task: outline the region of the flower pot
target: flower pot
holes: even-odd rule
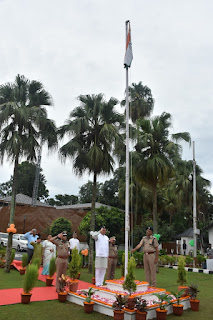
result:
[[[52,283],[54,279],[49,277],[47,277],[46,280],[46,286],[52,286]]]
[[[191,310],[194,311],[199,311],[199,302],[201,302],[197,299],[190,299]]]
[[[58,295],[58,300],[61,302],[65,302],[67,299],[67,292],[59,292]]]
[[[92,284],[95,285],[95,277],[93,277],[92,280]]]
[[[124,311],[122,310],[118,311],[120,310],[114,310],[114,320],[124,320]]]
[[[133,310],[135,306],[135,298],[130,296],[128,299],[128,304],[127,308],[131,310]]]
[[[70,280],[69,285],[69,291],[74,292],[78,291],[77,290],[79,281],[77,280]]]
[[[138,309],[135,315],[136,319],[137,320],[146,320],[147,314],[147,312],[146,311],[140,312]]]
[[[24,275],[26,270],[26,268],[22,268],[19,270],[20,274],[20,275]]]
[[[32,294],[30,293],[21,293],[21,303],[24,304],[29,304],[29,303],[31,299]]]
[[[162,310],[159,308],[156,309],[157,320],[166,320],[167,316],[167,310],[166,309]]]
[[[181,296],[182,297],[188,296],[189,295],[188,292],[188,286],[178,286],[178,291],[185,290]]]
[[[84,309],[85,313],[92,313],[93,312],[94,302],[90,301],[92,302],[89,303],[85,301],[84,304]]]
[[[173,313],[178,316],[181,316],[183,312],[183,305],[181,304],[177,305],[179,304],[173,304]]]

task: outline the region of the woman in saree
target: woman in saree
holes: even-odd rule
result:
[[[51,259],[56,257],[56,247],[57,246],[48,240],[52,238],[52,235],[48,235],[47,240],[46,239],[43,243],[43,266],[42,275],[49,275],[49,264]]]

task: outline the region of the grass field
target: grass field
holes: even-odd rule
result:
[[[34,320],[57,320],[62,318],[69,319],[82,320],[87,319],[100,320],[113,319],[111,318],[95,312],[91,314],[85,314],[82,307],[67,302],[63,304],[57,301],[47,301],[43,302],[34,302],[27,305],[15,304],[17,305],[3,306],[0,307],[0,320],[29,320],[30,317]],[[190,310],[184,311],[184,313],[181,317],[182,320],[213,320],[213,275],[193,273],[187,273],[188,284],[195,283],[198,285],[200,292],[198,296],[200,300],[200,312],[193,312]],[[169,291],[177,291],[178,286],[176,282],[177,278],[177,271],[172,269],[160,268],[160,271],[157,275],[157,283],[158,287],[164,288]],[[15,270],[11,270],[11,274],[5,274],[2,268],[0,270],[0,289],[16,287],[22,287],[23,277]],[[87,269],[81,269],[81,280],[91,282],[92,275],[88,274]],[[139,280],[144,280],[144,269],[136,269],[136,278]],[[173,315],[169,315],[167,320],[173,320],[178,318]],[[120,270],[116,269],[116,278],[120,278]],[[38,280],[36,286],[44,286],[45,284],[39,281]]]

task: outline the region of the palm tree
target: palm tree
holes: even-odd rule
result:
[[[86,171],[93,174],[93,185],[91,215],[91,222],[90,231],[95,230],[95,206],[96,196],[97,176],[101,174],[109,174],[113,169],[114,162],[113,155],[118,154],[123,142],[120,130],[123,125],[123,116],[115,112],[114,108],[118,101],[111,97],[109,101],[105,101],[102,94],[96,95],[80,95],[78,98],[80,106],[74,109],[70,114],[70,118],[66,122],[66,124],[59,129],[59,137],[63,138],[66,134],[72,138],[64,145],[60,149],[60,156],[65,160],[69,157],[74,160],[73,167],[76,173],[81,176]],[[92,272],[93,258],[93,241],[90,236],[89,255],[89,264],[88,266],[89,272]]]
[[[41,83],[37,81],[30,81],[23,76],[17,75],[15,79],[14,83],[7,83],[0,86],[0,157],[2,164],[5,156],[14,164],[11,206],[10,213],[10,224],[14,224],[15,220],[16,191],[17,179],[17,172],[18,164],[23,157],[30,161],[37,159],[36,158],[36,153],[39,148],[39,141],[46,142],[47,140],[49,148],[56,146],[57,142],[56,128],[54,122],[47,118],[46,106],[52,105],[52,100],[48,92],[43,87]],[[12,234],[9,233],[8,240],[5,271],[9,273],[10,267],[10,260],[12,244]]]
[[[181,146],[175,142],[183,140],[190,142],[190,136],[187,132],[174,134],[169,137],[169,129],[171,125],[171,114],[163,112],[161,116],[157,116],[152,119],[139,119],[139,126],[138,141],[135,146],[135,151],[133,154],[133,159],[137,178],[143,181],[151,188],[153,195],[153,225],[154,233],[157,233],[157,187],[158,185],[162,186],[166,184],[169,179],[174,175],[174,163],[180,158]]]

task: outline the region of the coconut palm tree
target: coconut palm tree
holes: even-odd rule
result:
[[[135,146],[135,151],[133,154],[133,160],[137,178],[142,180],[151,188],[153,195],[153,225],[154,233],[157,233],[157,187],[158,185],[162,186],[166,184],[169,179],[174,175],[174,165],[178,158],[180,159],[181,146],[176,142],[183,140],[190,142],[190,136],[187,132],[174,134],[169,137],[169,129],[171,125],[171,114],[163,112],[162,115],[154,117],[153,119],[139,119],[139,126],[138,141]]]
[[[31,161],[36,159],[36,153],[40,146],[40,141],[44,142],[47,141],[49,148],[55,147],[57,143],[56,127],[53,121],[47,118],[46,106],[52,105],[52,100],[50,95],[43,87],[41,83],[37,81],[31,81],[20,75],[17,75],[15,79],[14,83],[7,83],[0,86],[0,160],[3,163],[5,157],[14,164],[11,206],[10,213],[10,224],[14,224],[15,220],[16,189],[17,181],[17,171],[18,165],[22,158]],[[10,267],[10,259],[12,243],[12,234],[9,234],[8,240],[5,271],[9,273]]]
[[[99,94],[97,95],[80,95],[78,98],[80,105],[71,112],[66,124],[59,128],[59,138],[63,138],[66,134],[72,138],[64,145],[60,149],[60,154],[63,160],[70,158],[74,160],[73,167],[76,173],[81,176],[86,171],[93,174],[93,185],[91,215],[91,223],[90,230],[95,230],[95,206],[96,196],[97,176],[101,174],[109,174],[113,169],[114,162],[113,155],[118,154],[119,150],[119,146],[123,146],[123,139],[120,133],[120,130],[123,125],[123,116],[115,112],[114,108],[118,101],[112,97],[108,102],[104,100],[103,94]],[[90,237],[89,256],[89,271],[92,272],[93,256],[93,241]]]

